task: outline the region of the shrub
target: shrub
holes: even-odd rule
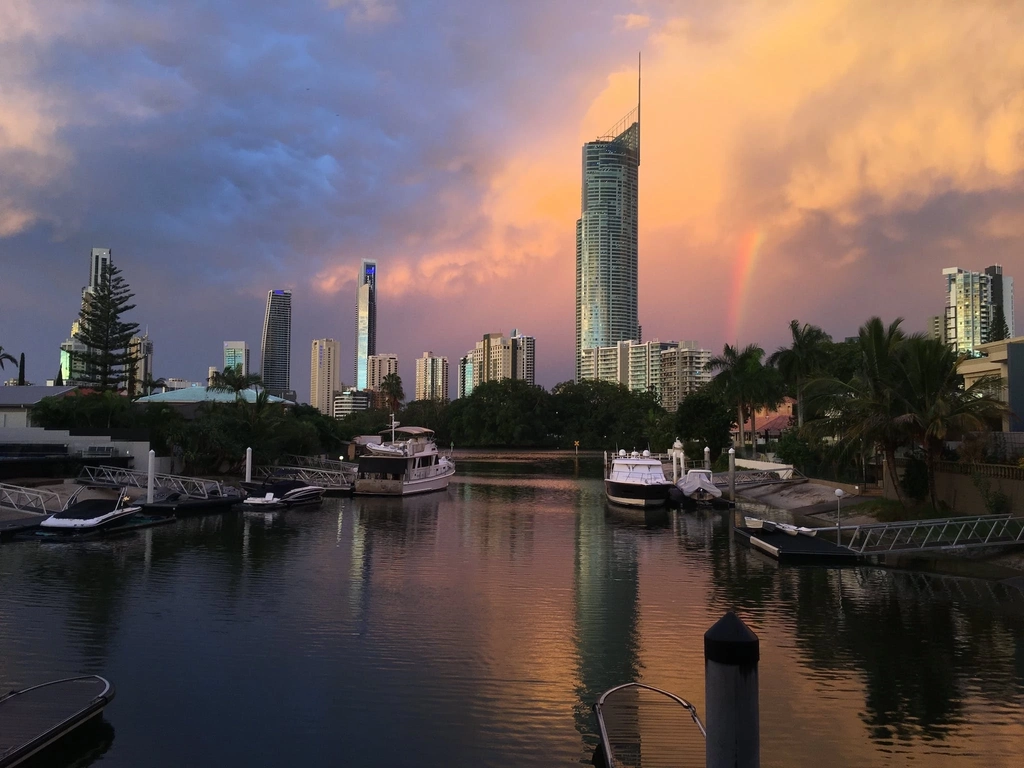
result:
[[[910,457],[907,462],[901,482],[902,487],[907,496],[917,501],[925,500],[929,489],[927,464],[924,460],[916,457]]]

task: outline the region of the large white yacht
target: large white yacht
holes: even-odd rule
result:
[[[605,481],[606,493],[609,500],[618,504],[645,507],[665,505],[672,483],[665,478],[661,460],[651,456],[650,452],[646,450],[641,454],[635,451],[627,455],[626,451],[620,450],[617,456],[613,458],[608,476]]]
[[[365,446],[369,453],[358,458],[358,468],[353,490],[356,495],[372,495],[402,496],[446,489],[455,470],[455,466],[451,459],[438,453],[433,430],[420,427],[399,427],[398,423],[393,421],[391,426],[381,433],[382,437],[391,436],[379,444],[369,444]]]

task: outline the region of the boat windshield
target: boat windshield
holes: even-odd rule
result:
[[[67,509],[55,514],[54,517],[61,519],[87,520],[114,512],[118,505],[118,499],[89,499],[75,503]]]

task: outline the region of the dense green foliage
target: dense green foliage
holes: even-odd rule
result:
[[[797,319],[790,322],[792,341],[790,347],[781,347],[769,357],[768,364],[777,368],[785,384],[791,388],[797,401],[798,426],[802,427],[805,419],[804,396],[804,386],[809,379],[820,372],[828,361],[828,346],[831,342],[830,337],[820,328],[806,323],[801,326]]]
[[[730,434],[736,420],[734,410],[711,388],[704,388],[688,396],[681,402],[675,415],[675,433],[681,440],[697,444],[687,446],[687,456],[702,455],[703,446],[711,448],[711,458],[714,462],[730,443]]]
[[[778,406],[784,395],[782,376],[776,368],[763,365],[764,350],[755,344],[748,345],[742,349],[725,344],[722,355],[711,358],[707,366],[708,370],[718,371],[710,386],[713,392],[736,410],[741,451],[745,446],[744,424],[747,417],[751,419],[751,432],[756,433],[755,411],[760,408],[772,408]],[[755,452],[754,439],[752,434],[752,446]]]
[[[1000,303],[995,308],[987,341],[995,341],[1004,340],[1010,337],[1010,332],[1006,321],[1004,309]]]
[[[385,400],[390,412],[395,413],[399,410],[401,402],[405,400],[405,395],[402,381],[400,376],[396,373],[389,373],[382,378],[380,386],[380,393]]]
[[[122,316],[135,307],[130,302],[133,296],[128,285],[115,265],[111,264],[103,272],[95,289],[83,301],[77,338],[87,347],[85,352],[75,354],[82,367],[81,382],[99,391],[122,389],[129,385],[128,379],[134,373],[134,362],[129,347],[131,338],[138,331],[138,324],[123,321]]]

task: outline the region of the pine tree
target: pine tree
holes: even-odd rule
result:
[[[64,386],[63,375],[63,368],[59,365],[57,375],[54,381],[54,386]]]
[[[25,375],[25,354],[21,352],[19,361],[18,386],[26,386]]]
[[[995,308],[989,333],[988,341],[996,341],[1008,339],[1010,334],[1005,317],[1003,306],[998,303]]]
[[[119,270],[112,262],[103,273],[96,288],[85,296],[80,316],[80,329],[77,337],[88,350],[76,356],[85,364],[81,383],[101,391],[122,389],[130,370],[134,363],[129,342],[138,329],[138,324],[121,321],[122,315],[136,307],[129,302],[134,297]]]

